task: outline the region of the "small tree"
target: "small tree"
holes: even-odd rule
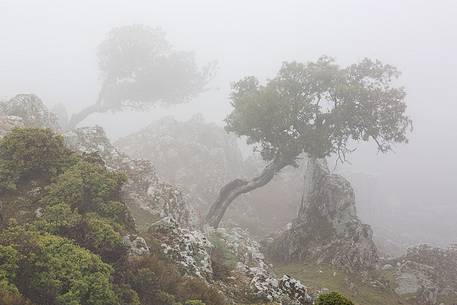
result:
[[[98,51],[99,67],[102,79],[102,86],[97,99],[95,103],[72,116],[67,127],[73,128],[92,113],[101,113],[109,111],[119,111],[125,108],[139,109],[143,110],[159,102],[169,105],[185,102],[203,91],[213,72],[213,65],[208,65],[201,69],[197,65],[192,53],[175,51],[166,40],[163,31],[142,25],[131,25],[113,29],[99,47]]]
[[[404,102],[405,94],[404,89],[392,86],[392,81],[400,75],[394,67],[367,59],[344,68],[337,65],[332,58],[322,57],[317,61],[304,64],[295,62],[284,63],[277,76],[261,86],[255,77],[248,77],[235,83],[231,95],[233,110],[226,119],[226,131],[247,137],[247,142],[254,145],[254,150],[258,151],[267,165],[260,175],[250,180],[235,179],[221,189],[207,216],[207,223],[214,227],[218,226],[226,210],[233,200],[242,194],[264,186],[283,168],[290,165],[295,166],[300,155],[305,154],[312,159],[324,158],[334,154],[342,161],[346,160],[346,154],[352,151],[351,144],[355,142],[374,140],[380,152],[390,151],[392,143],[407,142],[406,134],[412,125],[411,121],[405,114],[406,106]]]

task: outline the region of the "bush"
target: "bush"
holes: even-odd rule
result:
[[[222,305],[226,304],[224,297],[216,290],[210,287],[201,280],[188,278],[181,276],[174,265],[158,257],[150,255],[151,256],[133,258],[125,268],[126,270],[122,272],[124,279],[138,294],[143,305],[167,304],[169,303],[163,303],[164,293],[174,296],[176,302],[183,302],[191,300],[200,300],[205,304],[218,305]]]
[[[51,129],[21,128],[16,128],[0,140],[0,193],[3,192],[16,189],[17,183],[21,180],[33,178],[39,178],[48,179],[62,172],[63,169],[71,163],[72,159],[72,153],[65,146],[62,136],[55,134]]]
[[[120,191],[122,186],[126,179],[125,175],[117,172],[109,172],[105,167],[83,161],[79,161],[58,177],[56,182],[50,185],[47,189],[47,193],[41,201],[41,204],[45,206],[51,206],[59,204],[63,202],[68,205],[73,209],[77,209],[80,214],[93,212],[103,217],[107,218],[128,228],[132,228],[133,224],[126,207],[120,202]]]
[[[317,300],[315,305],[354,305],[354,303],[340,294],[336,292],[330,292],[332,293],[321,294]]]
[[[113,289],[110,279],[113,270],[111,266],[102,262],[100,258],[87,250],[76,245],[69,240],[58,236],[36,232],[17,227],[2,233],[0,239],[3,246],[10,245],[20,254],[21,259],[17,261],[17,268],[14,283],[21,293],[32,301],[38,304],[57,305],[74,305],[78,304],[95,305],[114,305],[119,304],[118,299]]]

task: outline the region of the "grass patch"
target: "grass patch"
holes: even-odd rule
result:
[[[276,265],[275,270],[278,275],[288,274],[299,280],[305,285],[313,289],[327,288],[331,291],[336,291],[351,299],[357,305],[412,305],[412,303],[395,294],[392,287],[387,288],[373,287],[370,283],[364,282],[354,277],[351,277],[340,271],[330,266],[324,265],[318,265],[299,263],[292,263],[294,264]],[[391,283],[393,282],[393,274],[382,274],[378,274],[382,280]]]

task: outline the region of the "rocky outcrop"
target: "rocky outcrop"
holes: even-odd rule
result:
[[[417,305],[421,305],[456,304],[451,302],[457,300],[457,247],[452,246],[447,249],[443,249],[424,245],[409,248],[406,255],[391,262],[395,266],[393,272],[396,285],[395,292],[400,295],[405,296],[413,296]]]
[[[330,264],[349,273],[354,273],[373,268],[378,260],[377,251],[372,239],[372,232],[369,226],[361,223],[356,212],[354,192],[349,182],[339,175],[330,174],[325,162],[310,160],[307,170],[304,195],[298,216],[293,222],[288,230],[282,233],[269,247],[271,254],[280,261],[305,261],[319,264],[323,263]]]
[[[126,203],[135,219],[138,227],[147,227],[153,222],[165,217],[171,217],[183,227],[189,227],[196,226],[199,222],[196,214],[186,201],[179,189],[172,185],[160,181],[153,166],[149,161],[143,160],[133,160],[120,152],[111,144],[101,127],[86,127],[66,132],[64,135],[67,145],[71,148],[86,154],[96,153],[101,156],[107,168],[114,170],[118,170],[126,174],[128,179],[122,190],[123,199]]]
[[[55,114],[49,111],[40,98],[32,94],[19,94],[7,101],[0,103],[0,115],[6,116],[8,121],[12,123],[20,121],[17,125],[19,127],[22,125],[26,127],[46,128],[50,128],[55,130],[59,130],[58,120]],[[1,126],[0,129],[4,129]]]
[[[199,230],[186,229],[181,227],[171,218],[165,218],[151,225],[149,232],[159,243],[163,253],[179,267],[182,272],[190,276],[196,276],[218,287],[234,299],[240,299],[241,290],[248,289],[253,298],[260,301],[294,305],[312,304],[313,297],[308,288],[292,277],[285,275],[278,279],[270,265],[266,263],[265,258],[260,249],[260,244],[251,239],[246,231],[239,228],[211,230],[205,233]],[[229,254],[236,265],[224,279],[216,279],[214,275],[212,255],[216,248],[221,249]]]

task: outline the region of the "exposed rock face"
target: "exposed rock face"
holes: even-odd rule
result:
[[[240,228],[225,229],[221,228],[216,231],[211,231],[206,234],[198,230],[187,229],[180,227],[172,218],[165,218],[151,225],[149,231],[160,243],[164,254],[179,266],[182,272],[190,276],[196,276],[221,288],[225,293],[236,299],[240,297],[240,287],[248,287],[251,293],[259,300],[294,305],[312,304],[313,298],[307,288],[298,281],[286,275],[278,279],[269,266],[260,250],[260,245],[249,237],[248,233]],[[229,277],[222,282],[214,278],[213,273],[211,256],[216,246],[210,241],[216,238],[219,242],[218,247],[223,247],[237,261],[236,266]]]
[[[19,94],[8,101],[0,103],[0,111],[4,116],[8,116],[7,120],[11,122],[17,121],[21,121],[18,127],[22,125],[26,127],[49,128],[56,130],[60,129],[56,115],[48,111],[47,108],[41,100],[36,95],[30,94]]]
[[[132,160],[125,155],[121,153],[110,143],[101,127],[96,126],[77,129],[64,134],[67,145],[72,148],[87,154],[96,153],[100,155],[108,168],[114,170],[119,170],[126,173],[128,180],[123,189],[123,199],[129,207],[135,219],[138,226],[147,226],[155,220],[158,220],[164,217],[171,217],[182,226],[187,227],[198,225],[198,220],[194,212],[184,199],[180,190],[172,185],[166,183],[160,182],[152,165],[149,161],[143,160]]]
[[[129,251],[129,255],[134,256],[141,256],[149,254],[150,252],[149,248],[146,242],[142,237],[135,235],[127,235],[123,237],[123,243],[128,247]]]
[[[325,263],[333,265],[349,273],[353,273],[373,268],[378,260],[377,250],[372,240],[372,232],[369,226],[361,223],[356,213],[354,192],[349,182],[339,175],[330,174],[325,162],[316,162],[311,160],[308,165],[305,184],[305,192],[297,219],[292,223],[291,227],[287,230],[269,246],[274,257],[282,261],[305,261],[317,263]]]
[[[414,295],[417,305],[436,305],[441,303],[453,305],[452,301],[457,300],[457,247],[450,247],[447,249],[442,249],[424,245],[408,249],[407,254],[401,258],[394,261],[395,265],[394,275],[397,286],[395,290],[398,295]]]

